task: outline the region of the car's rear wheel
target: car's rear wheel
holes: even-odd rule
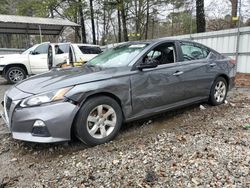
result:
[[[75,126],[75,133],[78,138],[86,144],[92,146],[102,144],[107,142],[111,140],[116,136],[119,131],[122,124],[122,120],[123,118],[121,108],[117,102],[113,99],[109,97],[105,96],[94,97],[87,100],[81,108],[77,116]]]
[[[215,106],[224,103],[225,100],[227,96],[228,89],[228,85],[226,80],[222,77],[218,77],[214,82],[211,89],[210,94],[210,103]]]
[[[5,78],[6,78],[8,82],[9,83],[14,84],[19,82],[25,79],[27,75],[26,74],[25,70],[23,68],[19,67],[13,67],[9,68],[6,72]]]

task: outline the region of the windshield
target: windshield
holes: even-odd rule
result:
[[[39,45],[37,44],[28,49],[21,53],[23,54],[26,55],[24,54],[29,54],[31,50],[32,51],[36,49],[35,48]]]
[[[126,66],[149,44],[142,43],[140,44],[133,44],[129,43],[131,44],[124,44],[108,50],[97,56],[93,59],[88,62],[87,65],[91,65],[103,67],[121,67]]]

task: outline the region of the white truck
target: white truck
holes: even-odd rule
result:
[[[0,55],[0,74],[10,83],[16,83],[24,79],[30,75],[39,74],[45,72],[54,67],[61,67],[61,65],[66,64],[72,63],[72,61],[80,63],[83,63],[91,59],[101,52],[100,47],[96,45],[84,44],[62,43],[54,43],[44,42],[46,43],[37,44],[20,54],[16,54]]]

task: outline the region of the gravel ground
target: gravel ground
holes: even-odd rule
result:
[[[201,107],[197,105],[163,114],[144,120],[125,125],[116,139],[108,144],[87,148],[77,141],[55,144],[37,144],[18,141],[12,139],[4,127],[0,125],[0,187],[115,187],[250,187],[250,128],[246,127],[250,124],[250,89],[237,88],[230,92],[227,103],[217,107],[212,107],[206,104]],[[9,86],[0,79],[0,99],[2,99],[3,93]]]

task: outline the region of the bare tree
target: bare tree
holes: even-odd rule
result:
[[[84,18],[83,13],[82,0],[79,0],[79,10],[80,22],[81,28],[82,38],[81,42],[84,43],[86,43],[87,42],[86,37],[85,21]]]
[[[117,6],[117,14],[118,18],[117,16],[118,22],[118,42],[121,42],[122,41],[121,36],[121,31],[122,33],[121,28],[121,13],[119,9],[119,6]]]
[[[91,18],[92,32],[93,44],[96,44],[96,39],[95,28],[94,15],[93,4],[93,0],[90,0],[90,10]]]
[[[204,6],[204,0],[196,0],[196,16],[197,32],[199,33],[201,32],[205,32],[206,23],[205,19]]]
[[[236,26],[236,20],[235,22],[232,18],[234,17],[237,17],[238,1],[239,0],[230,0],[231,4],[231,18],[232,16],[231,20],[231,24],[230,27],[233,28]]]
[[[128,41],[129,40],[128,38],[127,23],[127,18],[126,13],[124,0],[117,0],[119,4],[121,10],[121,14],[123,29],[123,35],[124,41]]]
[[[145,34],[145,39],[149,38],[148,37],[149,22],[149,0],[146,0],[146,19]]]

